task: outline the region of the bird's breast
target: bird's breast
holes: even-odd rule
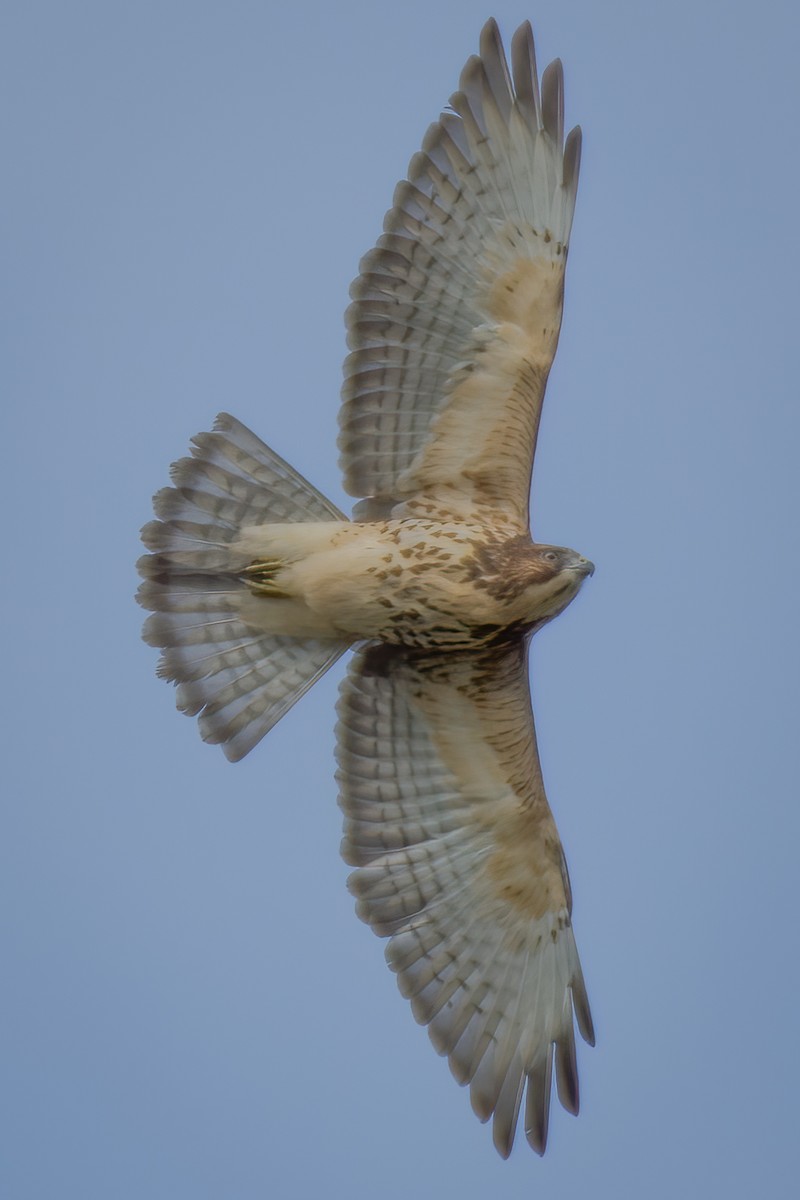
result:
[[[445,522],[414,520],[359,524],[344,527],[321,552],[311,555],[294,570],[295,581],[301,584],[305,603],[331,621],[337,635],[356,639],[371,638],[418,647],[472,648],[500,638],[507,629],[519,627],[526,614],[519,583],[509,588],[487,586],[477,561],[488,534],[478,526]]]

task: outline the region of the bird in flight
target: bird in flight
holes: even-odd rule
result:
[[[238,421],[223,413],[172,468],[172,484],[154,496],[155,520],[144,526],[139,601],[150,613],[142,636],[162,651],[157,674],[177,684],[177,708],[198,719],[201,735],[239,761],[346,650],[355,647],[338,703],[337,750],[344,859],[356,868],[349,881],[359,916],[387,941],[386,957],[404,995],[484,1122],[491,1118],[496,1149],[509,1155],[524,1098],[523,1130],[534,1151],[545,1150],[552,1076],[565,1109],[579,1111],[574,1021],[586,1041],[594,1043],[591,1016],[571,924],[571,890],[561,842],[545,795],[530,703],[526,652],[533,633],[567,607],[594,568],[582,554],[530,538],[529,489],[541,407],[561,325],[565,269],[578,180],[580,129],[564,137],[562,66],[558,60],[545,69],[539,88],[530,24],[513,35],[509,67],[495,21],[488,21],[447,108],[429,129],[351,289],[339,443],[346,490],[359,500],[350,519]]]

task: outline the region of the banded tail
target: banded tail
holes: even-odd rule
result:
[[[235,418],[220,413],[212,431],[192,438],[191,457],[179,460],[170,470],[174,486],[161,489],[154,498],[155,519],[142,528],[142,540],[150,552],[136,564],[143,579],[136,600],[153,614],[144,623],[143,640],[162,650],[157,675],[177,684],[176,706],[189,716],[199,715],[201,737],[221,746],[229,761],[241,760],[345,650],[347,642],[271,634],[243,619],[243,601],[253,594],[243,575],[248,566],[232,548],[242,528],[284,523],[346,520],[345,515]]]

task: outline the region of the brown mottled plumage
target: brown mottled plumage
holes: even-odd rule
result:
[[[340,802],[345,815],[344,858],[356,868],[350,882],[360,916],[388,941],[387,957],[401,988],[483,1120],[492,1119],[496,1147],[509,1154],[524,1093],[526,1138],[540,1154],[545,1148],[553,1063],[559,1097],[569,1111],[578,1112],[578,1091],[573,1014],[585,1039],[593,1041],[591,1018],[571,926],[571,893],[564,855],[543,787],[531,712],[526,664],[529,636],[568,605],[593,567],[575,551],[531,542],[527,499],[542,401],[560,330],[565,268],[578,176],[580,132],[563,137],[563,80],[558,61],[545,70],[540,98],[530,26],[523,25],[512,41],[510,74],[495,23],[490,20],[447,111],[431,126],[352,289],[339,444],[346,488],[360,499],[351,521],[236,420],[225,414],[172,469],[173,484],[155,497],[156,519],[145,527],[140,602],[151,611],[143,637],[162,651],[159,674],[176,682],[178,708],[198,717],[201,733],[234,760],[242,758],[345,649],[362,642],[340,693],[338,735]]]

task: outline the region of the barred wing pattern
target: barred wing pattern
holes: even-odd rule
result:
[[[232,762],[243,758],[287,711],[345,651],[348,644],[317,639],[270,635],[259,621],[253,624],[249,590],[238,575],[248,560],[235,548],[242,529],[275,523],[343,520],[343,513],[234,417],[221,413],[212,432],[193,437],[192,456],[172,464],[173,486],[162,488],[153,499],[157,519],[143,527],[142,538],[149,551],[137,564],[143,580],[136,599],[152,613],[143,628],[144,641],[162,650],[157,674],[177,684],[176,703],[181,712],[198,717],[203,740],[219,744]]]
[[[339,442],[347,492],[374,500],[358,506],[357,515],[367,518],[386,513],[395,503],[418,500],[462,517],[486,505],[510,519],[521,532],[527,529],[530,480],[541,405],[560,330],[565,266],[578,180],[581,131],[576,127],[563,142],[563,72],[558,59],[544,71],[540,98],[530,24],[523,25],[513,38],[510,75],[496,23],[490,20],[481,34],[480,55],[468,60],[449,110],[430,128],[404,182],[399,183],[378,244],[362,261],[347,316],[350,356],[346,359]]]
[[[488,652],[420,657],[389,646],[370,646],[354,657],[339,700],[338,749],[340,800],[345,816],[344,858],[357,868],[350,880],[360,916],[381,936],[389,936],[387,959],[418,1021],[427,1025],[435,1048],[447,1057],[458,1082],[469,1085],[473,1109],[483,1121],[493,1116],[494,1142],[503,1157],[510,1153],[526,1081],[525,1131],[529,1142],[540,1154],[545,1150],[554,1049],[558,1098],[571,1113],[579,1110],[573,1008],[583,1037],[593,1043],[591,1016],[571,926],[569,884],[562,848],[544,792],[536,747],[527,676],[526,640]]]

